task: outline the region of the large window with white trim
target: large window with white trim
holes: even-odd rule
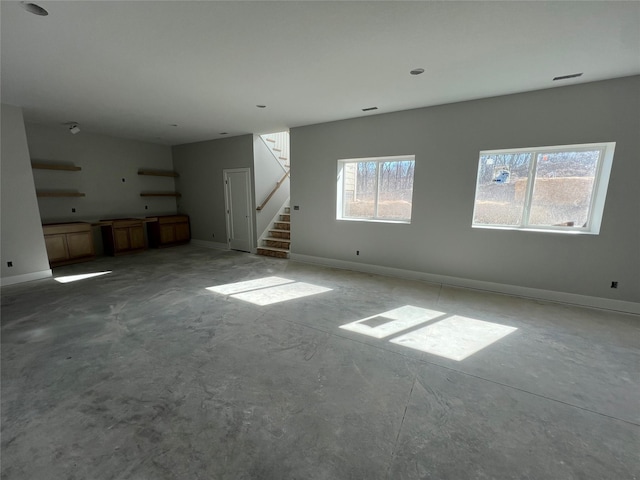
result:
[[[480,228],[492,228],[537,230],[567,233],[599,234],[600,227],[615,146],[615,142],[519,149],[480,151],[472,227]]]
[[[414,170],[415,172],[415,156],[400,156],[338,160],[337,202],[337,219],[346,220],[377,221],[407,223],[411,223]]]

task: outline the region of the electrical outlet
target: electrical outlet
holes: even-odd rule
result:
[[[612,281],[611,284],[611,288],[616,289],[618,288],[618,281]]]
[[[73,208],[71,209],[72,213],[75,213],[77,211],[75,210],[77,209]]]
[[[357,254],[359,257],[360,252],[358,249],[356,252],[356,256]]]
[[[300,207],[297,205],[292,208],[297,211],[298,210],[300,210]]]
[[[8,267],[13,267],[13,263],[12,261],[8,261],[7,264]]]

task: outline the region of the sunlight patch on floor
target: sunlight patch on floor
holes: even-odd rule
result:
[[[435,318],[445,315],[446,313],[408,305],[360,320],[340,326],[340,328],[380,339],[400,332],[412,327],[419,325]]]
[[[111,273],[111,271],[105,271],[101,272],[98,272],[82,274],[66,276],[56,277],[55,276],[54,280],[60,283],[69,283],[81,280],[95,277],[100,276]]]
[[[260,306],[264,306],[296,299],[331,291],[332,289],[311,284],[278,277],[265,277],[265,278],[210,287],[206,289],[212,292],[227,295],[233,298],[249,302]]]
[[[517,328],[457,315],[451,315],[443,312],[407,305],[346,324],[339,328],[379,339],[394,336],[387,341],[395,344],[454,360],[460,361],[485,348],[516,330]]]
[[[209,287],[206,289],[213,292],[227,295],[231,295],[243,292],[271,287],[294,282],[293,280],[285,279],[280,277],[272,276],[258,279],[221,285],[217,286]]]
[[[516,330],[517,328],[460,316],[454,315],[417,330],[411,332],[391,340],[392,343],[454,360],[460,361],[485,348]]]

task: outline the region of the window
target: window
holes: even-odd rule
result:
[[[398,156],[392,157],[338,160],[337,218],[344,220],[361,220],[410,223],[411,219],[413,186],[415,163],[415,156]]]
[[[473,219],[473,227],[554,231],[568,233],[583,233],[598,234],[600,227],[615,145],[611,143],[605,143],[480,152]]]

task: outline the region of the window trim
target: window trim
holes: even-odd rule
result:
[[[380,164],[385,162],[412,161],[414,164],[414,183],[415,181],[415,154],[403,155],[355,158],[343,159],[338,159],[337,164],[337,179],[336,202],[336,220],[341,221],[376,223],[401,224],[411,224],[413,215],[413,209],[412,207],[410,219],[394,219],[378,218],[378,197],[379,193],[378,189],[381,172]],[[374,208],[375,218],[351,217],[344,217],[344,165],[348,163],[363,163],[365,162],[376,162],[376,192]],[[414,190],[412,186],[411,195],[412,199],[411,203],[413,208],[413,196]]]
[[[472,228],[504,230],[569,234],[581,234],[598,235],[600,230],[616,142],[599,142],[601,143],[578,144],[550,146],[507,149],[483,150],[479,152],[477,172],[474,196],[474,205],[472,219]],[[539,153],[554,153],[570,151],[574,152],[600,150],[600,156],[594,177],[594,182],[589,205],[588,216],[585,226],[580,227],[552,226],[546,225],[542,226],[530,225],[529,220],[531,209],[531,204],[535,183],[535,175]],[[507,225],[475,223],[477,202],[477,192],[480,176],[480,157],[488,155],[531,153],[531,160],[529,166],[527,189],[525,193],[521,225]]]

